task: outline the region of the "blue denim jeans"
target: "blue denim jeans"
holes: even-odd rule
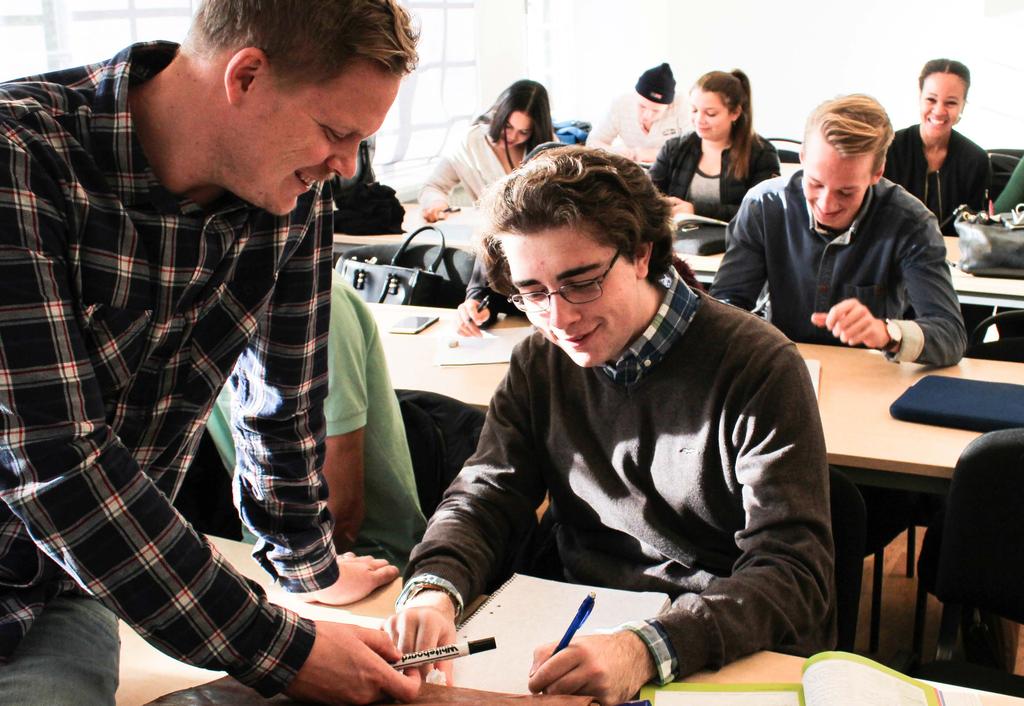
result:
[[[23,706],[67,706],[72,705],[113,706],[117,687],[120,643],[117,618],[97,601],[91,598],[62,596],[49,603],[18,647],[9,664],[0,665],[0,702]]]

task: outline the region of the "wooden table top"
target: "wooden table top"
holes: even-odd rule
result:
[[[901,421],[891,418],[888,406],[905,390],[924,375],[933,374],[999,382],[1024,383],[1024,367],[1015,363],[969,359],[947,368],[933,368],[911,363],[892,364],[880,352],[836,346],[797,344],[802,356],[820,361],[819,407],[825,433],[829,462],[833,464],[947,481],[963,448],[979,433]],[[381,330],[383,346],[395,388],[425,389],[455,397],[473,405],[486,406],[508,367],[504,364],[451,367],[434,366],[433,357],[440,339],[451,335],[455,318],[454,310],[386,305],[371,305]],[[388,326],[399,317],[428,312],[440,316],[440,320],[421,333],[413,336],[387,333]],[[499,326],[526,326],[525,319],[509,318]]]

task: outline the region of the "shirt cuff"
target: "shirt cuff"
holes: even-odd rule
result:
[[[665,631],[656,619],[650,619],[645,621],[634,621],[625,623],[619,626],[618,630],[628,629],[641,638],[648,649],[656,668],[658,685],[664,685],[674,681],[678,670],[678,660],[674,649]]]
[[[441,591],[447,594],[454,604],[457,624],[464,611],[464,601],[456,587],[448,580],[432,574],[421,574],[407,582],[395,602],[395,611],[399,611],[407,601],[417,594],[428,589]]]
[[[899,350],[894,353],[885,353],[888,359],[895,362],[913,362],[917,360],[923,351],[924,343],[924,334],[919,324],[914,321],[906,320],[890,320],[901,329],[902,338]]]
[[[340,574],[335,549],[326,534],[316,544],[305,547],[281,548],[266,538],[258,540],[252,552],[254,558],[274,579],[276,583],[289,593],[305,593],[317,591],[331,586],[338,581]]]

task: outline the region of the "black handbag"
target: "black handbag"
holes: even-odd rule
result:
[[[403,233],[402,225],[405,213],[394,189],[377,182],[372,166],[373,137],[360,142],[357,157],[357,173],[350,179],[335,178],[332,183],[334,191],[334,232],[356,235],[371,235]]]
[[[344,251],[336,266],[342,277],[366,302],[457,308],[465,298],[467,286],[475,260],[474,253],[446,246],[443,232],[435,226],[423,226],[412,233],[400,244],[354,246]],[[437,233],[442,241],[440,245],[412,245],[412,241],[420,234],[429,231]]]
[[[673,249],[676,253],[693,255],[706,256],[724,253],[726,249],[726,225],[682,223],[676,226]]]
[[[954,226],[958,236],[960,254],[959,267],[962,271],[979,276],[1010,278],[1024,278],[1024,203],[1013,211],[992,216],[982,212],[977,214],[964,210],[957,215]]]

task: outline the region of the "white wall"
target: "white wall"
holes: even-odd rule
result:
[[[917,76],[925,60],[944,56],[961,60],[971,69],[973,80],[966,111],[958,129],[986,148],[1024,146],[1024,53],[1017,48],[1024,33],[1024,0],[864,0],[859,4],[804,0],[749,1],[745,0],[713,0],[699,4],[677,0],[550,0],[548,57],[541,57],[539,37],[513,37],[524,13],[523,0],[480,0],[485,25],[503,26],[481,40],[481,97],[494,96],[513,79],[526,75],[548,82],[556,118],[596,119],[612,95],[630,89],[641,71],[667,59],[671,64],[683,93],[702,72],[741,67],[752,79],[756,130],[766,136],[801,136],[805,116],[822,100],[847,92],[867,92],[882,101],[898,129],[917,122]],[[543,3],[533,0],[531,9]]]

